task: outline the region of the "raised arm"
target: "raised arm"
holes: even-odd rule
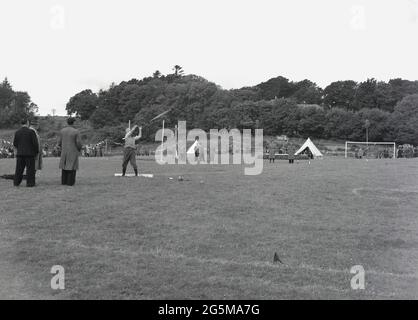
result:
[[[132,135],[134,131],[138,126],[137,125],[133,125],[135,126],[127,133],[123,139],[125,139]]]
[[[139,140],[142,136],[142,127],[139,127],[139,133],[135,138],[135,140]]]

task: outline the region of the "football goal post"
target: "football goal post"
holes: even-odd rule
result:
[[[345,158],[353,157],[354,158],[362,157],[367,158],[396,158],[396,142],[367,142],[345,141]]]

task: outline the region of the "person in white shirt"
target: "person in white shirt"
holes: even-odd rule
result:
[[[136,125],[131,129],[127,128],[126,130],[126,134],[124,138],[125,142],[124,147],[124,154],[122,168],[122,176],[125,176],[127,168],[128,163],[130,163],[134,170],[135,174],[135,176],[138,176],[138,171],[136,161],[136,143],[142,136],[142,127],[139,127]],[[139,133],[137,136],[133,136],[133,134],[137,128],[139,128]]]

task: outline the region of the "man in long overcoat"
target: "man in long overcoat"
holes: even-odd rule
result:
[[[29,122],[24,118],[21,123],[22,127],[15,133],[13,145],[17,149],[16,162],[16,168],[14,178],[14,186],[18,186],[21,184],[23,177],[23,173],[26,167],[27,181],[27,187],[35,187],[35,158],[39,151],[38,139],[34,131],[29,128]]]
[[[82,144],[79,131],[73,127],[75,119],[70,117],[67,121],[68,126],[61,130],[58,143],[61,148],[61,158],[59,167],[62,171],[62,185],[74,186],[76,177],[76,172],[79,168],[79,156],[82,148]]]

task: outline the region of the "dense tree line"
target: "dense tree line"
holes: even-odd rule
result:
[[[9,127],[19,123],[22,117],[33,117],[38,110],[37,105],[32,102],[30,97],[28,93],[24,92],[14,91],[6,77],[0,84],[0,127]]]
[[[67,112],[90,122],[93,127],[114,136],[115,130],[131,120],[139,124],[147,124],[153,117],[167,109],[173,109],[166,117],[166,125],[172,127],[180,120],[186,120],[189,128],[199,128],[206,130],[213,128],[263,128],[265,135],[274,135],[285,134],[290,136],[301,137],[364,140],[366,119],[370,122],[369,141],[395,141],[399,143],[407,143],[418,144],[418,81],[411,81],[400,79],[393,79],[386,83],[372,78],[360,83],[350,80],[333,82],[324,89],[309,80],[294,82],[280,76],[255,86],[231,90],[225,90],[201,77],[194,75],[184,75],[181,66],[175,66],[173,74],[163,75],[157,70],[152,76],[140,80],[134,79],[111,85],[109,89],[95,93],[90,90],[85,90],[72,97],[67,104]],[[162,123],[157,122],[146,127],[144,133],[150,140]]]
[[[157,70],[152,76],[141,79],[133,79],[112,85],[106,90],[102,90],[96,93],[88,89],[82,91],[71,97],[66,107],[68,114],[74,114],[94,127],[102,136],[117,139],[129,120],[139,124],[146,124],[156,115],[171,108],[165,119],[168,127],[172,127],[180,120],[186,120],[189,128],[200,128],[207,130],[214,128],[263,128],[266,135],[278,135],[285,134],[292,137],[310,137],[314,138],[364,140],[366,119],[370,122],[369,141],[393,141],[418,145],[418,81],[395,79],[385,82],[369,79],[360,83],[350,80],[333,82],[324,89],[309,80],[294,82],[280,76],[254,86],[230,90],[225,90],[201,77],[194,75],[185,75],[182,68],[176,64],[172,74],[164,75]],[[27,92],[14,91],[6,77],[0,84],[0,127],[11,127],[18,123],[22,117],[33,117],[37,111],[37,106],[32,101]],[[144,127],[145,136],[152,140],[156,131],[161,127],[161,122],[157,121]]]

